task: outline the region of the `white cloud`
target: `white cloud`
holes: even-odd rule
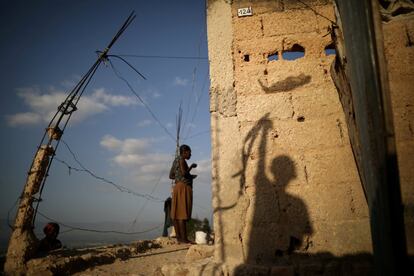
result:
[[[60,84],[63,87],[70,89],[74,88],[76,84],[80,81],[82,77],[80,75],[74,74],[72,77],[72,79],[62,81]]]
[[[108,106],[103,103],[98,102],[94,99],[90,97],[86,96],[81,98],[78,104],[78,109],[73,115],[73,122],[79,122],[84,120],[89,117],[99,113],[101,113],[109,109]]]
[[[92,98],[99,102],[101,102],[110,106],[123,106],[136,105],[137,103],[137,99],[132,97],[128,97],[120,95],[113,95],[106,93],[104,88],[99,88],[101,89],[96,89],[94,93],[92,94]]]
[[[161,97],[161,94],[155,91],[154,91],[152,95],[153,98],[157,98]]]
[[[145,160],[145,156],[142,154],[129,154],[121,153],[116,156],[115,156],[113,160],[119,165],[122,167],[128,167],[139,166],[143,164]]]
[[[161,97],[161,93],[159,92],[157,88],[153,87],[149,87],[140,92],[141,96],[145,99],[146,98],[151,98],[156,99],[160,97]]]
[[[123,154],[130,154],[134,153],[139,152],[146,149],[150,146],[151,143],[149,139],[140,139],[130,138],[123,140],[123,141],[114,137],[110,135],[105,135],[100,142],[101,146],[105,147],[107,149],[121,152]]]
[[[177,78],[176,76],[173,82],[174,85],[179,86],[187,86],[189,81],[187,80],[189,79],[182,78],[177,76]]]
[[[41,122],[42,120],[41,116],[38,114],[30,112],[26,112],[28,113],[21,113],[10,116],[7,116],[6,118],[10,126],[27,125],[35,125]]]
[[[150,120],[145,120],[138,122],[138,126],[141,127],[145,127],[153,124],[154,123]]]
[[[143,184],[153,181],[163,172],[167,178],[167,173],[166,168],[168,168],[174,157],[170,154],[153,152],[151,149],[155,149],[155,143],[159,142],[159,139],[149,139],[143,138],[139,139],[135,138],[129,138],[122,140],[110,135],[105,135],[100,142],[101,146],[116,153],[111,160],[118,166],[127,170],[132,174],[132,178],[136,183]]]
[[[209,159],[198,160],[198,165],[196,169],[198,172],[202,173],[207,172],[211,172],[211,160]]]
[[[110,135],[105,135],[102,140],[101,139],[100,145],[107,149],[111,150],[115,150],[123,148],[122,147],[122,141],[121,141]]]
[[[151,144],[149,140],[147,139],[135,139],[131,138],[129,139],[125,139],[123,142],[122,152],[127,152],[125,153],[134,152],[138,152],[146,149],[149,148],[150,144]]]
[[[58,105],[64,100],[66,96],[64,92],[53,88],[49,88],[49,93],[44,93],[37,87],[27,87],[25,88],[21,88],[17,89],[18,93],[17,93],[19,97],[23,99],[24,103],[29,106],[29,108],[36,112],[41,112],[45,113],[45,109],[47,114],[52,109],[56,110]]]
[[[14,114],[6,116],[6,120],[10,126],[35,125],[33,124],[45,123],[49,122],[56,112],[59,105],[64,101],[68,93],[50,86],[46,91],[42,91],[39,87],[34,86],[32,87],[21,88],[17,89],[17,95],[23,100],[24,104],[28,107],[29,111]],[[101,113],[107,110],[111,107],[126,106],[137,104],[136,98],[119,95],[108,94],[103,87],[94,91],[90,97],[86,95],[81,98],[78,104],[78,109],[74,114],[73,112],[72,122],[80,122],[91,116]]]
[[[194,169],[190,172],[193,174],[197,174],[196,182],[203,186],[208,185],[208,187],[211,183],[211,160],[209,159],[203,159],[201,160],[195,160],[193,161],[197,163],[198,167]],[[188,162],[189,166],[192,162],[192,160],[191,160]]]
[[[164,153],[156,152],[159,144],[163,143],[162,139],[154,138],[132,138],[122,139],[109,135],[105,135],[101,140],[101,146],[113,153],[111,160],[116,169],[123,177],[124,181],[121,185],[126,185],[134,191],[146,192],[155,191],[152,195],[159,198],[170,196],[171,189],[170,185],[171,181],[168,177],[168,173],[172,162],[174,158],[174,149],[170,152]],[[211,215],[211,207],[209,207],[211,203],[211,158],[207,158],[199,160],[188,160],[189,165],[194,162],[198,164],[197,168],[193,169],[192,173],[198,175],[194,182],[194,213],[209,218]],[[153,189],[159,180],[160,185],[154,190]]]

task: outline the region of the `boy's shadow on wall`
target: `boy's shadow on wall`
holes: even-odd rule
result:
[[[296,250],[306,251],[310,245],[309,238],[313,232],[308,213],[305,203],[298,197],[286,192],[287,187],[291,181],[297,177],[295,162],[288,155],[279,155],[272,160],[270,167],[273,180],[266,176],[266,155],[269,151],[267,145],[269,134],[273,127],[273,123],[269,118],[269,114],[265,114],[247,134],[244,140],[244,147],[242,155],[242,170],[233,177],[240,177],[240,188],[250,197],[250,206],[247,211],[246,226],[243,234],[244,240],[245,261],[250,264],[262,264],[274,262],[277,257],[291,254]],[[248,177],[247,171],[251,172],[251,166],[256,167],[253,179]],[[245,180],[249,179],[252,184]]]
[[[245,225],[240,237],[243,245],[244,259],[242,264],[235,268],[234,275],[268,275],[271,268],[279,265],[283,267],[290,266],[294,271],[295,275],[373,275],[373,262],[371,253],[362,253],[349,254],[338,257],[329,252],[308,253],[308,249],[312,247],[311,237],[314,232],[305,202],[288,190],[298,176],[295,161],[290,157],[284,154],[277,155],[273,158],[267,158],[267,154],[275,154],[271,151],[278,151],[282,150],[272,146],[268,148],[267,143],[271,140],[273,124],[267,113],[250,129],[244,139],[241,157],[242,163],[242,169],[232,177],[239,177],[239,197],[243,194],[249,198],[250,204],[247,210],[245,219],[241,222]],[[303,183],[295,181],[294,185],[299,185],[291,190],[298,190],[305,193]],[[279,139],[274,135],[272,139]],[[234,208],[234,204],[227,208]],[[265,171],[270,172],[268,177]]]

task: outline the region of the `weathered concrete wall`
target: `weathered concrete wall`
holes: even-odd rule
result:
[[[413,110],[414,102],[413,94],[414,78],[414,68],[413,64],[414,54],[414,4],[398,0],[391,3],[378,3],[382,21],[378,38],[380,56],[384,55],[386,63],[386,79],[384,84],[387,88],[385,93],[390,93],[392,116],[396,142],[402,199],[404,207],[404,215],[407,246],[409,255],[414,255],[414,175],[412,171],[414,161],[413,152],[414,148],[413,131],[414,114]],[[347,69],[338,67],[348,63],[340,61],[331,69],[340,89],[339,93],[346,116],[348,128],[356,157],[361,163],[361,146],[358,142],[361,130],[356,126],[355,113],[352,97],[352,92],[347,81],[348,76],[343,75]],[[337,39],[342,39],[341,27],[337,31]],[[346,44],[342,41],[338,41],[338,46]],[[344,50],[340,59],[346,54]],[[406,7],[401,10],[401,5]]]
[[[414,94],[413,96],[414,83],[414,12],[409,15],[397,17],[388,22],[383,22],[383,31],[385,58],[387,62],[388,76],[390,87],[393,115],[395,131],[400,177],[402,199],[404,204],[407,245],[408,253],[414,256],[414,172],[413,168],[414,160]]]
[[[334,256],[372,251],[367,207],[350,145],[343,111],[329,73],[333,57],[325,55],[324,48],[331,43],[328,28],[334,18],[332,7],[326,0],[305,1],[309,7],[297,1],[239,1],[209,0],[207,10],[208,39],[211,83],[211,105],[213,157],[213,200],[216,241],[215,260],[235,265],[240,263],[267,264],[275,262],[278,257],[288,255],[294,252],[310,253],[327,252]],[[291,49],[294,44],[300,44],[305,50],[305,57],[294,60],[283,60],[282,53]],[[237,9],[252,6],[253,16],[237,17]],[[278,60],[268,61],[268,55],[278,54]]]

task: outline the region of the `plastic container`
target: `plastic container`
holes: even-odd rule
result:
[[[197,231],[196,233],[195,231],[195,240],[196,244],[206,244],[207,242],[207,233],[201,231]]]

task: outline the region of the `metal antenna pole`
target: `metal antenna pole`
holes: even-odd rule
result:
[[[134,12],[131,13],[108,45],[99,55],[96,61],[69,94],[60,106],[48,125],[45,131],[31,164],[23,191],[21,195],[12,233],[9,241],[4,270],[6,275],[24,275],[26,271],[26,262],[33,256],[37,249],[38,241],[33,232],[35,218],[46,179],[56,151],[59,145],[60,139],[74,111],[76,111],[79,100],[93,76],[102,62],[108,58],[107,54],[110,49],[135,18]],[[37,201],[37,205],[35,209],[31,205]]]

